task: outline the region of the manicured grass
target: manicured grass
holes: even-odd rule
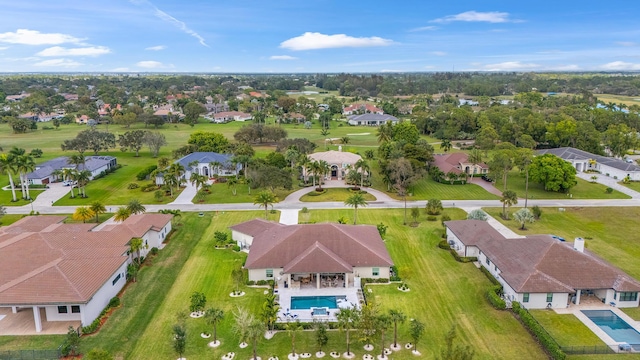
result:
[[[622,308],[620,309],[632,318],[637,321],[640,321],[640,307],[635,307],[637,308]]]
[[[322,194],[316,195],[310,195],[313,194],[319,194],[315,190],[308,194],[303,195],[300,199],[300,201],[307,202],[317,202],[344,201],[355,193],[346,188],[326,188]],[[365,201],[374,201],[376,200],[375,196],[369,193],[367,193],[362,195]]]
[[[11,224],[21,219],[21,218],[25,216],[26,215],[18,214],[4,214],[0,219],[0,226],[6,226]]]
[[[96,219],[95,216],[84,222],[87,223],[98,224],[102,223],[110,218],[115,214],[112,213],[103,213],[98,216],[98,220],[96,223]],[[64,223],[84,223],[80,220],[75,220],[72,218],[72,214],[67,214],[68,217],[65,219]]]
[[[0,190],[0,204],[7,206],[21,206],[30,204],[30,200],[25,200],[21,198],[21,192],[19,186],[16,189],[16,197],[17,201],[12,203],[13,197],[11,191]],[[38,190],[30,189],[29,192],[32,199],[35,200],[42,192],[42,190]]]
[[[576,317],[571,314],[558,314],[553,311],[547,310],[531,310],[530,312],[536,319],[549,333],[556,341],[561,346],[603,346],[606,344],[599,338],[585,325]]]
[[[622,185],[636,191],[640,192],[640,182],[630,182],[628,183],[618,182],[618,184]]]
[[[358,212],[359,224],[376,224],[383,223],[389,226],[385,242],[400,275],[412,291],[405,293],[397,291],[395,285],[370,285],[375,302],[383,309],[395,308],[405,313],[408,318],[417,318],[427,324],[423,338],[418,346],[424,359],[435,359],[444,347],[444,334],[455,324],[457,328],[459,343],[469,345],[475,350],[477,358],[488,359],[513,359],[527,353],[527,359],[546,359],[545,355],[522,326],[508,311],[495,311],[483,297],[490,281],[471,263],[464,264],[456,262],[449,252],[436,248],[443,230],[440,221],[427,222],[422,214],[418,228],[403,226],[403,213],[402,209],[390,210],[364,209]],[[341,216],[350,217],[354,211],[348,209],[338,210],[311,210],[311,220],[319,222],[328,221],[334,222]],[[399,325],[399,340],[404,343],[409,341],[408,325]],[[445,212],[455,219],[465,218],[465,213],[457,209],[450,209]],[[393,357],[411,359],[412,354],[401,352]],[[355,347],[357,356],[362,354],[362,347]]]
[[[517,233],[525,235],[532,234],[552,234],[560,236],[571,242],[576,237],[584,237],[586,248],[623,270],[636,279],[640,279],[640,239],[637,235],[640,230],[637,220],[640,216],[640,207],[616,207],[594,208],[588,207],[586,208],[566,208],[562,213],[556,208],[542,208],[543,213],[541,219],[532,224],[527,224],[527,230],[523,231],[519,230],[519,225],[513,220],[505,221],[500,218],[501,208],[489,208],[484,210]],[[511,213],[518,209],[512,208]]]
[[[628,199],[631,197],[616,190],[610,194],[606,193],[607,186],[597,183],[593,183],[577,178],[577,185],[572,188],[569,193],[562,193],[545,191],[543,185],[535,182],[529,181],[529,199]],[[525,176],[518,171],[511,171],[507,179],[507,188],[516,192],[519,198],[524,198],[525,194],[525,184],[526,180]],[[503,190],[502,179],[497,179],[495,187],[501,191]]]
[[[227,185],[227,183],[215,183],[210,188],[210,193],[206,195],[202,203],[209,204],[236,203],[253,203],[257,195],[262,191],[271,191],[270,189],[258,188],[252,188],[250,195],[248,186],[245,184],[238,184],[236,187],[236,195],[233,195],[232,188]],[[274,194],[276,194],[278,202],[283,200],[290,194],[299,188],[294,184],[293,189],[287,190],[280,188],[273,189]],[[192,202],[196,203],[195,198]]]

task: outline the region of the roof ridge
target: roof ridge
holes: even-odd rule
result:
[[[53,267],[57,267],[57,265],[63,260],[60,258],[58,258],[29,272],[23,275],[12,280],[5,284],[0,286],[0,293],[1,293],[43,272]]]
[[[17,234],[4,241],[0,242],[0,249],[15,243],[25,238],[34,234],[33,232],[24,232]]]

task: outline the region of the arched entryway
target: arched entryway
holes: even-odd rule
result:
[[[331,178],[333,179],[338,177],[338,166],[336,165],[331,165]]]
[[[208,167],[203,167],[203,175],[204,175],[208,177],[209,175],[209,171]]]

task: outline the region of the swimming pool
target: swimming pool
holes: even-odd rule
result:
[[[585,315],[599,327],[616,342],[625,342],[633,346],[635,350],[640,350],[640,333],[633,328],[626,322],[610,310],[584,310],[581,312]]]
[[[337,309],[337,296],[307,296],[305,297],[291,297],[291,309],[309,309],[317,307],[324,307],[332,309]]]

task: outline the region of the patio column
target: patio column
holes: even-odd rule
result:
[[[38,333],[42,331],[42,326],[39,308],[38,306],[34,306],[33,309],[34,319],[36,331]]]
[[[576,293],[576,298],[575,305],[579,305],[580,302],[581,290],[577,290]]]
[[[292,276],[289,272],[288,277],[288,287],[290,288],[292,283],[291,280],[292,280]]]
[[[348,280],[348,274],[346,273],[344,273],[344,284],[345,286],[343,287],[347,288],[349,287]]]
[[[13,314],[17,313],[17,306],[13,306],[11,307],[12,309],[12,313],[15,313]]]
[[[317,273],[316,276],[316,285],[317,289],[320,289],[320,273]]]

